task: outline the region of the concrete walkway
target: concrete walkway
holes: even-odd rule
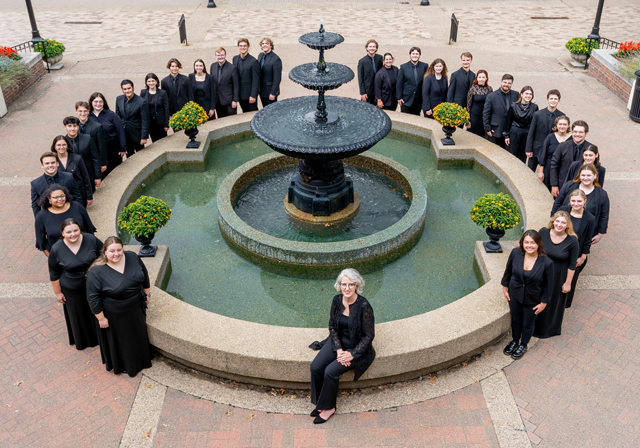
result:
[[[432,0],[430,7],[420,7],[418,1],[330,2],[219,0],[215,9],[206,9],[207,0],[140,0],[91,4],[74,0],[33,1],[42,36],[62,41],[67,47],[62,70],[50,74],[9,109],[11,113],[0,120],[0,149],[5,161],[0,169],[0,199],[4,208],[0,222],[0,447],[98,446],[263,446],[526,447],[640,446],[640,360],[639,315],[640,239],[628,223],[639,222],[637,153],[640,127],[629,120],[625,103],[583,71],[573,69],[563,43],[571,37],[590,33],[597,1],[482,1]],[[592,126],[588,139],[599,146],[607,173],[606,188],[612,204],[609,232],[594,249],[572,308],[566,313],[562,336],[537,342],[522,360],[507,366],[499,344],[456,368],[414,381],[340,396],[342,413],[316,428],[304,413],[310,410],[306,391],[277,391],[244,386],[180,368],[159,357],[150,370],[133,379],[105,372],[97,348],[79,352],[68,346],[62,310],[49,288],[45,257],[34,249],[33,219],[29,204],[29,181],[40,174],[38,156],[49,148],[54,136],[63,133],[62,118],[74,114],[73,103],[101,90],[111,103],[120,92],[119,80],[131,77],[139,91],[145,74],[151,71],[163,77],[167,59],[178,56],[187,74],[192,61],[201,56],[210,65],[215,47],[223,44],[233,56],[236,37],[249,36],[256,56],[259,37],[272,36],[286,72],[296,65],[313,60],[315,53],[297,44],[297,36],[317,29],[321,17],[327,29],[345,35],[345,43],[327,53],[327,60],[356,66],[366,40],[374,36],[381,44],[380,52],[392,51],[398,65],[407,61],[410,46],[421,45],[426,62],[440,56],[455,70],[462,50],[474,53],[473,69],[487,69],[494,89],[505,71],[515,75],[515,87],[531,84],[542,107],[546,90],[558,87],[564,96],[559,107],[573,119],[584,119]],[[640,7],[636,1],[606,1],[600,34],[615,40],[639,40],[637,25]],[[30,39],[30,29],[23,3],[10,0],[0,6],[0,43],[12,45]],[[459,43],[448,46],[449,17],[454,12],[460,21]],[[179,45],[176,25],[180,15],[185,13],[190,47]],[[283,98],[309,93],[286,79],[281,87]],[[357,97],[357,85],[354,81],[335,92],[339,95]],[[346,412],[355,409],[382,409],[375,412]],[[98,24],[72,24],[64,22],[103,22]]]

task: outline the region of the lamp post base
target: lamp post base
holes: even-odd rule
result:
[[[207,8],[216,8],[216,5],[214,1],[213,0],[209,0],[208,3]]]

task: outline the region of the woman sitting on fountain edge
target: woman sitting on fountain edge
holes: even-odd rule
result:
[[[334,286],[337,291],[342,292],[334,297],[331,307],[329,325],[329,337],[311,365],[311,401],[317,408],[309,414],[315,418],[314,423],[320,424],[325,422],[335,413],[339,379],[340,375],[351,369],[355,369],[354,381],[357,381],[373,362],[375,354],[372,344],[375,334],[375,323],[373,310],[370,304],[361,294],[365,283],[361,275],[354,269],[344,269],[339,275]]]

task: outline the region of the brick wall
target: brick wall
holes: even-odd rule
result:
[[[626,79],[621,77],[615,72],[597,58],[592,56],[589,60],[588,74],[590,74],[626,102],[628,101],[631,91],[632,86]]]
[[[43,78],[46,73],[46,71],[39,52],[33,58],[30,54],[27,58],[26,54],[22,54],[23,58],[29,67],[29,76],[25,78],[11,88],[2,91],[7,107],[16,100],[33,85]]]

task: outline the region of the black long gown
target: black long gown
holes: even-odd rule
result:
[[[479,136],[484,137],[485,134],[482,116],[485,102],[487,95],[493,91],[492,86],[485,86],[475,85],[470,88],[467,97],[467,110],[470,115],[470,122],[471,126],[468,130]]]
[[[59,214],[55,214],[46,209],[41,210],[38,214],[35,221],[36,247],[39,251],[51,250],[52,246],[61,238],[61,233],[60,229],[63,221],[69,218],[74,218],[80,225],[80,230],[85,233],[94,234],[96,230],[85,208],[81,205],[75,202],[71,202],[70,208],[66,211]]]
[[[535,321],[534,336],[538,338],[547,338],[561,334],[561,327],[567,300],[567,294],[562,292],[562,286],[566,281],[569,268],[575,271],[579,250],[579,242],[576,236],[568,235],[561,243],[557,244],[553,243],[550,237],[550,230],[545,227],[539,230],[542,239],[545,251],[554,264],[554,281],[550,300],[546,307],[538,316]]]
[[[543,182],[550,192],[552,187],[550,183],[550,163],[553,155],[556,149],[560,143],[557,139],[556,133],[550,133],[545,139],[540,153],[538,156],[538,161],[539,165],[543,166],[543,170],[544,178]]]
[[[89,272],[87,279],[87,299],[94,315],[103,312],[109,323],[109,328],[99,330],[99,338],[102,360],[108,371],[113,370],[115,374],[126,373],[131,377],[135,376],[143,369],[151,367],[152,351],[147,332],[145,296],[142,288],[150,288],[150,283],[148,273],[143,263],[135,253],[125,250],[125,268],[122,274],[107,265],[94,266]]]
[[[91,313],[86,294],[86,273],[89,267],[98,256],[104,244],[96,237],[88,233],[83,233],[80,248],[75,255],[62,239],[54,244],[51,249],[48,261],[50,280],[54,281],[59,280],[62,293],[64,294],[66,301],[63,307],[70,345],[75,345],[78,350],[97,346],[99,342],[95,316]]]
[[[571,215],[572,224],[579,241],[579,252],[578,257],[580,257],[584,254],[590,254],[591,243],[596,227],[595,218],[591,212],[587,210],[584,210],[582,218],[576,218]],[[572,283],[572,289],[567,295],[566,308],[570,308],[573,300],[578,279],[582,271],[586,267],[588,260],[588,256],[582,265],[576,267]],[[563,206],[558,209],[571,213],[571,206]]]

